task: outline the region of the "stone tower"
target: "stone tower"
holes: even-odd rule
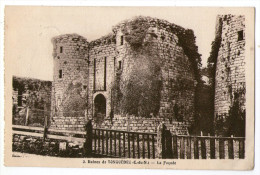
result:
[[[225,123],[233,110],[237,111],[245,114],[245,54],[245,16],[226,15],[222,15],[217,17],[217,35],[221,41],[218,50],[217,49],[218,55],[216,61],[215,86],[214,116],[215,125],[220,119]],[[223,132],[227,129],[224,123],[223,125]],[[236,104],[239,109],[232,109]],[[233,125],[236,121],[232,121]]]
[[[129,82],[136,80],[137,83],[141,83],[141,86],[146,83],[151,85],[140,94],[146,96],[149,104],[154,110],[150,109],[152,115],[163,118],[172,119],[175,121],[194,121],[194,117],[195,88],[197,83],[195,72],[196,66],[192,65],[192,60],[195,60],[197,55],[196,49],[193,49],[193,54],[188,55],[186,48],[196,48],[194,35],[193,31],[174,24],[167,21],[149,17],[140,16],[135,18],[123,21],[114,27],[113,30],[116,35],[116,45],[117,61],[121,66],[120,78],[122,82]],[[123,92],[127,85],[125,87],[121,82],[121,88]],[[154,93],[153,90],[154,90],[160,93]],[[149,93],[152,94],[149,99]],[[145,98],[142,102],[145,103]]]
[[[84,124],[84,111],[86,108],[86,100],[88,81],[88,43],[86,39],[76,34],[67,34],[65,35],[58,36],[52,39],[53,46],[54,72],[53,82],[52,89],[52,120],[51,124],[53,128],[63,129],[68,128],[75,129],[77,128],[72,128]],[[72,122],[68,120],[78,115],[81,114],[81,123],[77,123],[72,126]]]

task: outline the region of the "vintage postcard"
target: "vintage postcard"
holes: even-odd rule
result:
[[[7,6],[5,10],[4,60],[5,70],[5,166],[71,167],[112,168],[186,169],[250,170],[254,168],[254,24],[254,8],[246,7],[235,8],[229,7],[221,8],[211,7],[72,7]]]

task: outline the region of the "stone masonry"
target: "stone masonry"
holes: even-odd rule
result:
[[[221,40],[218,51],[217,52],[215,76],[215,88],[214,111],[214,122],[215,130],[216,134],[221,135],[227,135],[244,136],[245,130],[245,97],[246,91],[245,68],[245,17],[243,16],[226,15],[222,15],[217,18],[218,23],[217,24],[217,34]]]
[[[221,38],[222,38],[220,46],[218,53],[216,69],[215,86],[215,115],[225,115],[227,114],[232,103],[232,99],[234,99],[234,93],[245,90],[245,16],[223,15],[224,16],[219,16],[219,20],[221,24],[216,24],[222,26],[221,32]],[[244,95],[241,100],[242,108],[245,109],[245,100]]]
[[[133,65],[137,62],[133,59],[133,55],[140,56],[139,52],[135,52],[131,44],[127,42],[123,27],[137,19],[135,18],[128,20],[124,21],[113,27],[112,33],[93,41],[89,42],[83,37],[76,34],[68,34],[55,37],[52,41],[54,46],[53,56],[54,60],[54,78],[52,92],[52,106],[53,114],[51,127],[60,129],[81,130],[88,119],[93,119],[94,124],[100,127],[127,130],[128,128],[117,123],[115,118],[120,118],[121,124],[130,120],[126,115],[115,111],[115,99],[113,90],[118,74],[121,80],[127,81],[131,81],[129,76],[133,70]],[[172,121],[183,124],[186,129],[193,122],[195,90],[197,82],[194,73],[194,68],[191,63],[190,59],[185,53],[183,48],[180,44],[178,37],[179,33],[188,33],[188,30],[176,25],[163,20],[147,17],[136,17],[143,20],[148,26],[144,38],[140,47],[144,47],[148,42],[153,46],[153,50],[160,61],[160,78],[162,82],[158,114],[146,117],[140,120],[139,116],[132,117],[132,123],[138,120],[138,125],[134,126],[136,131],[138,131],[138,126],[142,126],[146,123],[155,123],[151,121],[157,118],[159,123],[167,120],[170,126]],[[156,126],[150,126],[153,128],[139,129],[143,131],[155,131]],[[176,113],[181,116],[181,120],[177,119]],[[144,61],[143,66],[146,66]]]

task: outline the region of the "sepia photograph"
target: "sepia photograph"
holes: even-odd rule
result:
[[[228,7],[222,8],[210,7],[63,7],[19,6],[5,6],[5,13],[4,57],[5,65],[5,166],[75,167],[175,169],[225,169],[248,170],[254,168],[254,21],[254,7]]]

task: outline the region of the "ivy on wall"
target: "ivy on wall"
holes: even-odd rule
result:
[[[133,49],[134,50],[136,50],[141,49],[141,48],[143,44],[145,36],[146,38],[147,32],[148,30],[150,25],[148,21],[145,18],[141,17],[136,18],[136,19],[124,24],[122,27],[122,32],[124,35],[125,39],[130,45]]]
[[[223,23],[222,18],[218,18],[218,21],[216,27],[215,38],[211,45],[211,50],[210,55],[208,59],[207,70],[209,77],[209,83],[210,87],[209,100],[211,114],[210,115],[212,122],[214,119],[214,108],[215,90],[215,85],[216,69],[218,54],[221,44],[222,36],[221,38],[222,32],[222,27]],[[223,119],[219,119],[221,120],[215,121],[214,125],[214,129],[212,132],[214,133],[214,130],[217,130],[218,126],[223,127],[223,123],[224,123]]]
[[[216,120],[214,125],[216,133],[223,136],[231,136],[231,135],[239,137],[243,137],[245,136],[246,112],[245,108],[243,107],[245,102],[245,91],[246,93],[245,87],[236,90],[233,94],[232,102],[228,112],[224,117],[222,116],[218,116],[217,115]]]
[[[79,116],[84,116],[84,112],[86,108],[87,104],[86,105],[87,101],[85,96],[82,96],[83,87],[82,83],[78,82],[74,84],[72,83],[69,84],[68,87],[64,93],[63,98],[61,105],[61,111],[65,113],[62,114],[66,117],[67,116],[74,116],[72,117]]]
[[[160,105],[160,94],[162,85],[161,78],[160,58],[157,53],[155,53],[152,45],[148,44],[134,51],[129,55],[128,59],[133,59],[134,63],[131,68],[131,72],[129,74],[127,79],[122,79],[123,70],[118,72],[116,78],[116,82],[113,88],[114,92],[114,95],[116,99],[115,110],[116,113],[120,112],[124,114],[134,115],[138,116],[147,117],[152,113],[153,115],[157,115]]]
[[[153,59],[144,53],[135,57],[135,63],[129,76],[128,80],[122,82],[122,93],[123,95],[121,103],[122,112],[139,116],[149,116],[152,112],[155,116],[158,113],[160,105],[161,80],[160,71],[160,65],[154,61],[150,61],[154,59],[158,59],[158,57],[153,57]]]
[[[230,106],[229,113],[226,124],[228,126],[227,135],[232,135],[236,136],[245,137],[245,124],[246,110],[243,108],[242,107],[244,103],[245,97],[245,88],[240,88],[242,89],[238,89],[234,94],[232,105]]]
[[[149,116],[152,112],[155,116],[159,111],[161,98],[160,93],[162,89],[162,75],[161,68],[163,64],[165,64],[162,57],[158,53],[158,39],[165,40],[165,36],[158,38],[156,34],[150,32],[148,28],[152,27],[163,28],[177,35],[179,41],[178,45],[183,48],[184,52],[188,57],[195,75],[196,80],[200,81],[200,74],[201,60],[200,55],[198,52],[198,48],[195,43],[196,39],[192,30],[187,30],[177,25],[171,24],[166,21],[148,17],[136,17],[135,19],[124,22],[120,26],[126,42],[130,46],[131,50],[128,57],[133,60],[134,65],[131,69],[130,78],[126,80],[121,80],[122,72],[117,73],[117,80],[114,87],[117,92],[114,93],[117,109],[120,108],[124,113],[142,116]],[[188,86],[186,81],[180,78],[176,84],[176,85],[179,90],[189,89],[193,88],[194,82],[189,82]]]

